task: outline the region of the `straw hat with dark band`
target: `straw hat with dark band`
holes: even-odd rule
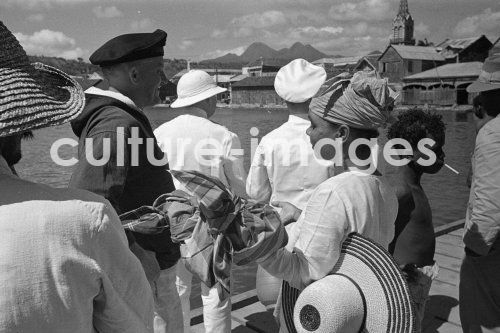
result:
[[[284,282],[282,294],[283,313],[288,332],[318,332],[333,333],[338,332],[409,333],[416,332],[415,313],[406,282],[397,265],[389,254],[382,247],[368,239],[356,233],[351,233],[343,243],[340,257],[331,274],[324,278],[313,283],[300,292]]]
[[[74,80],[64,73],[54,68],[40,63],[30,64],[27,55],[17,40],[1,21],[0,22],[0,71],[0,137],[12,135],[26,131],[49,126],[58,125],[69,121],[77,116],[83,109],[85,101],[83,90]]]

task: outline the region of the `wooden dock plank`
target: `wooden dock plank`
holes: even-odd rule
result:
[[[463,259],[464,254],[463,247],[457,247],[456,245],[452,245],[444,243],[438,243],[437,241],[436,246],[435,253],[444,255],[461,260]]]
[[[460,270],[462,260],[442,254],[436,253],[434,257],[434,259],[438,264],[441,268],[442,267],[459,272]]]
[[[439,244],[443,243],[448,244],[459,247],[462,247],[462,249],[464,245],[463,244],[462,237],[460,236],[446,234],[437,238],[436,239],[436,243]]]

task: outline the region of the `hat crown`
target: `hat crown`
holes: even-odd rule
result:
[[[275,77],[274,86],[277,94],[286,101],[294,103],[301,103],[306,101],[313,97],[318,91],[326,79],[326,72],[322,67],[314,65],[303,59],[298,58],[292,61],[280,69]]]
[[[362,326],[365,315],[365,300],[359,288],[348,277],[337,274],[333,274],[315,282],[304,289],[297,300],[294,310],[297,332],[332,332],[355,333],[359,332]]]
[[[177,87],[177,94],[179,98],[188,98],[196,96],[210,89],[217,87],[213,79],[209,74],[204,71],[200,70],[191,70],[180,78]]]
[[[18,68],[28,66],[30,66],[29,60],[26,53],[16,38],[0,20],[0,43],[2,46],[0,49],[0,68]]]

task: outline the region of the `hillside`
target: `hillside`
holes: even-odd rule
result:
[[[261,42],[254,42],[240,56],[230,53],[217,58],[203,61],[206,63],[216,62],[221,63],[228,63],[228,62],[245,64],[262,58],[267,59],[273,59],[290,60],[298,58],[302,58],[309,61],[313,61],[330,56],[316,49],[310,45],[305,45],[298,42],[294,44],[289,48],[283,48],[279,50],[276,50]]]

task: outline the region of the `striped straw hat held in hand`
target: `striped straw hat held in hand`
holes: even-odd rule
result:
[[[49,66],[40,63],[30,64],[26,53],[15,37],[0,20],[0,137],[8,136],[44,127],[62,124],[78,116],[83,109],[85,101],[83,90],[77,82],[61,71]]]

